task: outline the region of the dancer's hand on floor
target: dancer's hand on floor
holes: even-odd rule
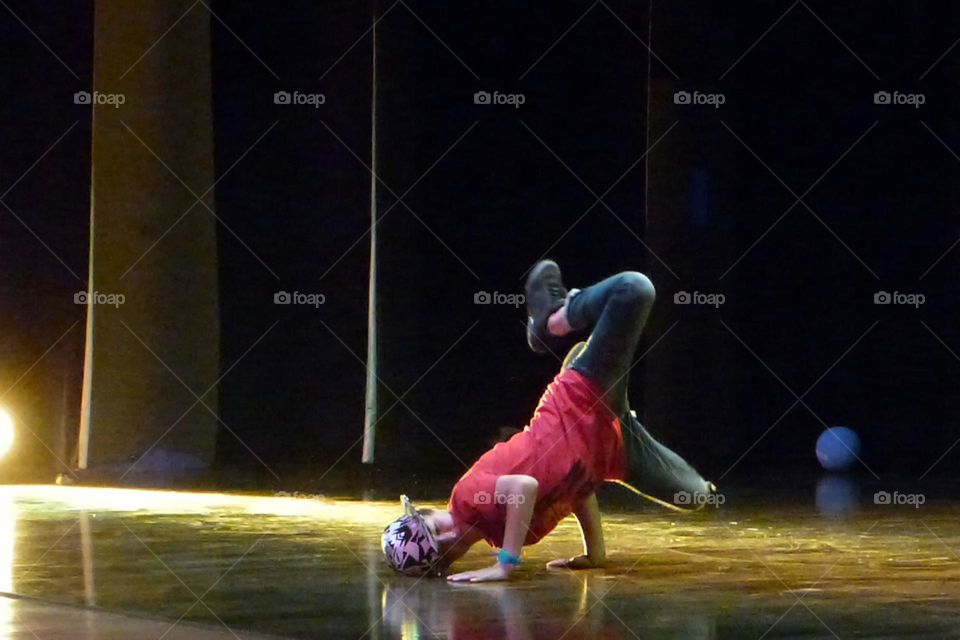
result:
[[[579,555],[569,559],[558,559],[547,563],[547,569],[569,569],[573,570],[598,568],[604,564],[600,561],[596,561],[585,555]]]
[[[500,581],[509,579],[510,571],[509,565],[505,565],[498,563],[490,567],[482,569],[454,574],[447,577],[448,581],[457,582],[469,582],[473,583],[480,582]]]

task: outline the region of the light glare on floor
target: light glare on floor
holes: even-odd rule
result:
[[[334,521],[380,526],[401,513],[397,501],[381,501],[373,502],[324,498],[302,498],[208,492],[197,492],[123,488],[40,485],[0,485],[0,501],[8,497],[15,499],[38,500],[76,510],[127,512],[145,512],[171,514],[242,514],[283,517],[302,517],[322,521]],[[0,632],[0,640],[5,637]]]

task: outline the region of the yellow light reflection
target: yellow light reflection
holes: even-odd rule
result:
[[[320,497],[312,498],[262,496],[207,492],[197,492],[43,485],[0,486],[0,500],[22,498],[60,504],[69,509],[96,511],[146,512],[172,514],[199,514],[219,511],[242,514],[305,517],[321,520],[332,520],[357,524],[374,524],[381,525],[400,514],[399,502],[368,502],[328,499]]]
[[[14,423],[12,418],[8,412],[0,407],[0,459],[9,452],[13,445],[15,436]]]
[[[13,578],[15,545],[16,511],[13,496],[0,494],[0,592],[13,593]],[[0,638],[8,638],[13,636],[14,601],[5,597],[0,597]]]

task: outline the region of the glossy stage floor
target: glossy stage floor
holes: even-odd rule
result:
[[[546,560],[578,553],[580,542],[575,522],[569,519],[544,543],[528,548],[516,580],[507,584],[457,585],[395,576],[380,562],[378,540],[383,525],[399,513],[395,502],[37,486],[0,486],[0,638],[431,638],[707,638],[960,637],[960,504],[930,500],[921,506],[854,503],[828,486],[822,500],[738,500],[688,516],[645,507],[619,508],[604,517],[610,567],[589,572],[553,572],[542,568]],[[475,568],[492,560],[488,551],[476,549],[460,564]]]

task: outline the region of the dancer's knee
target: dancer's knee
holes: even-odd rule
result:
[[[648,277],[641,273],[633,271],[629,271],[619,274],[616,289],[618,296],[624,300],[628,300],[641,305],[648,305],[652,304],[655,298],[655,287]]]

